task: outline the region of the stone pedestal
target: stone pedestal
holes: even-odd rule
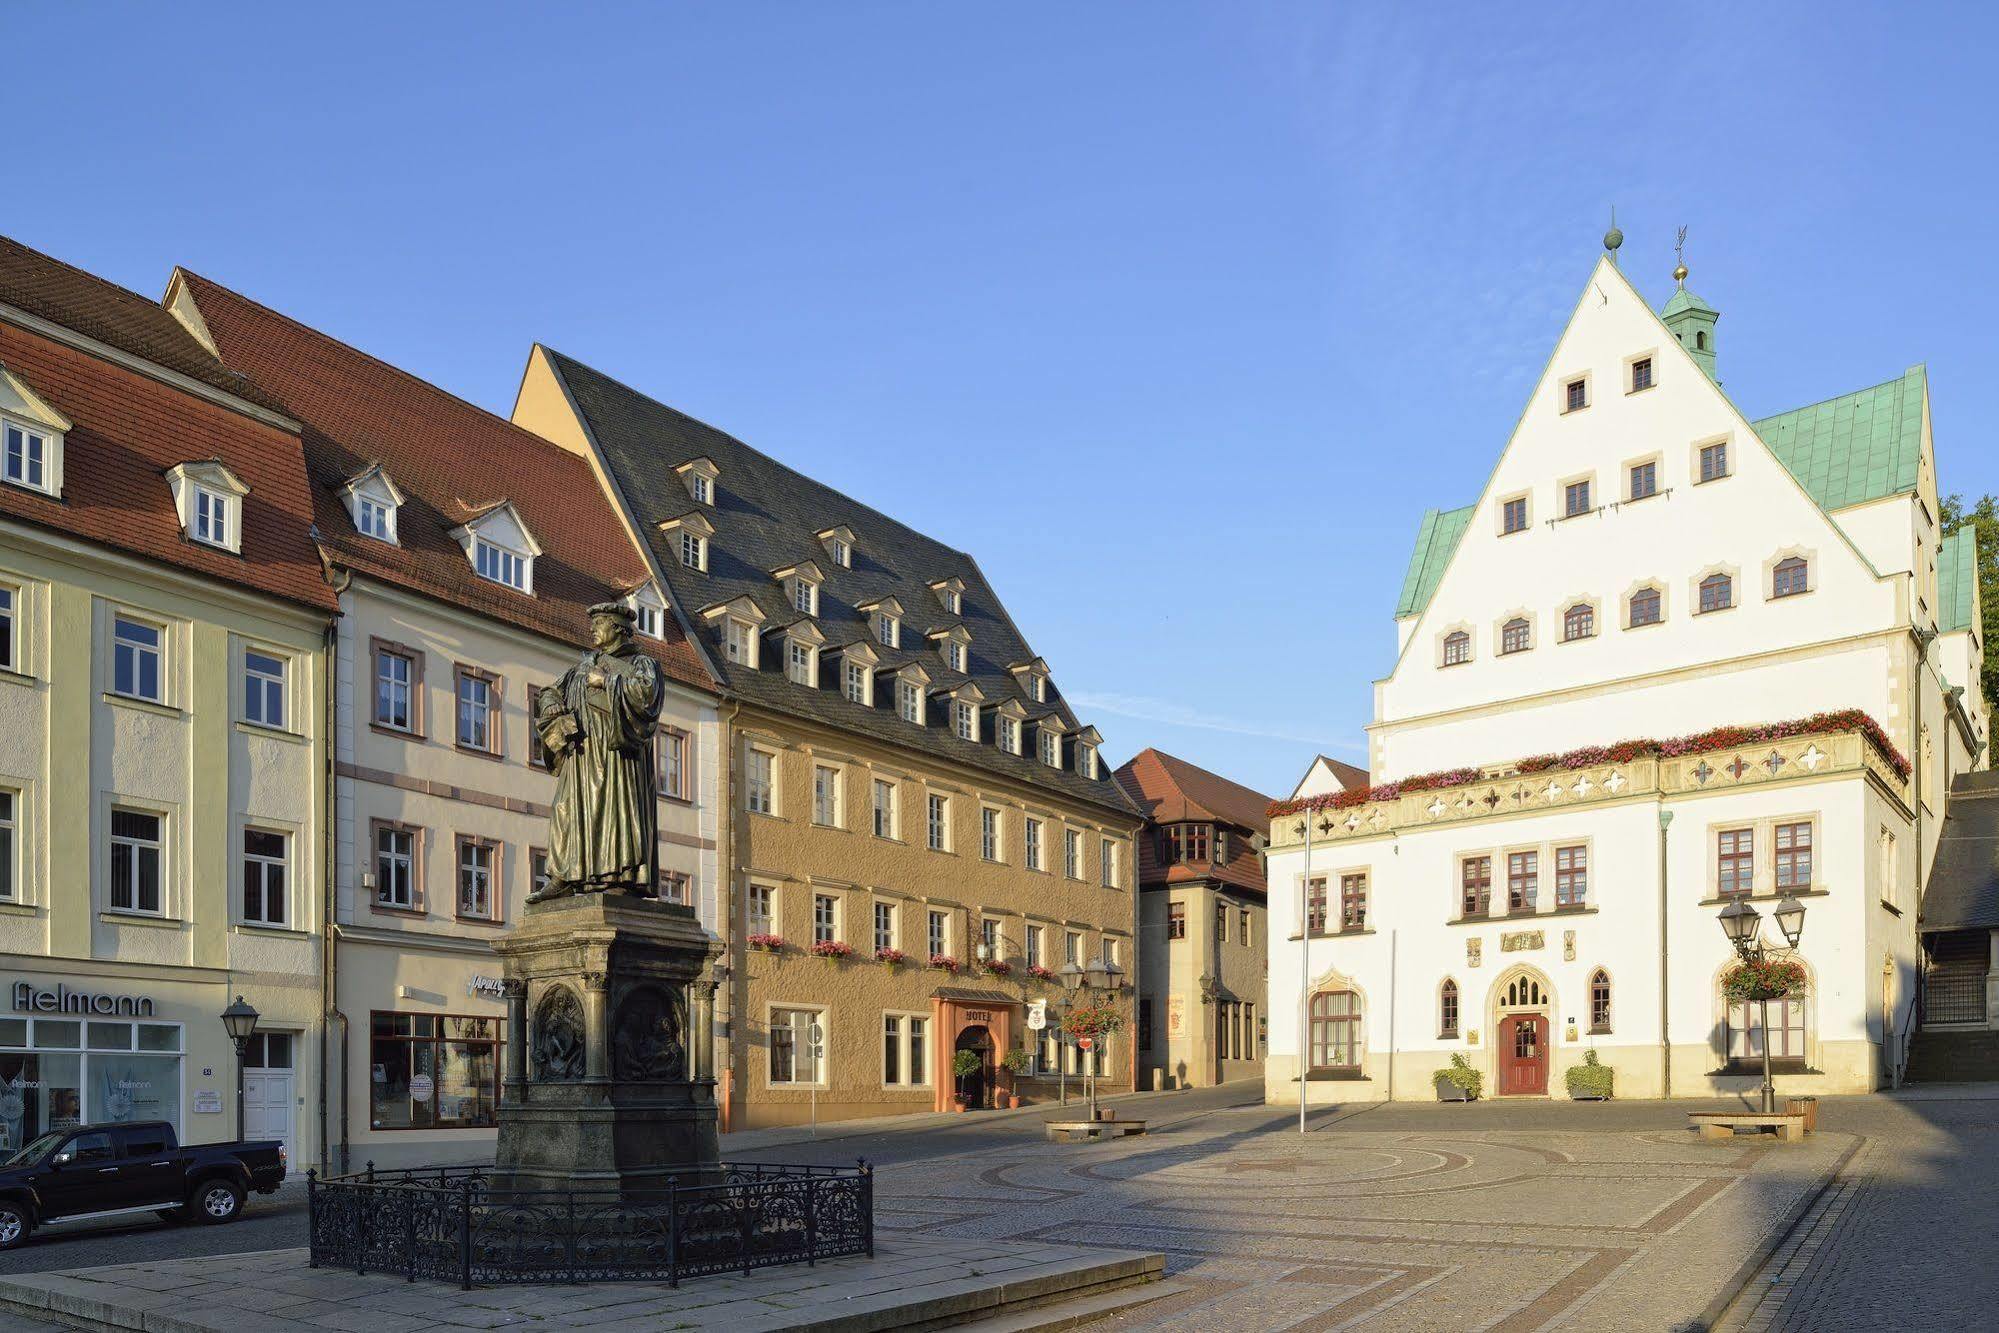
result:
[[[494,1185],[504,1189],[645,1191],[665,1189],[669,1176],[693,1185],[713,1177],[718,1157],[713,1068],[713,981],[707,965],[720,946],[711,942],[690,907],[616,894],[591,894],[530,903],[520,926],[498,941],[509,1008]]]

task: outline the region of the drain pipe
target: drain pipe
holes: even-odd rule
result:
[[[1669,904],[1669,881],[1667,833],[1675,813],[1661,808],[1658,813],[1659,827],[1658,861],[1660,954],[1660,986],[1659,997],[1661,1021],[1660,1051],[1662,1082],[1662,1098],[1671,1098],[1669,981],[1670,975]]]

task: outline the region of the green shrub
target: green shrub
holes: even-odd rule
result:
[[[1571,1098],[1594,1098],[1609,1099],[1612,1094],[1614,1070],[1610,1067],[1600,1064],[1596,1050],[1586,1050],[1583,1064],[1569,1068],[1565,1076],[1568,1091]]]
[[[1470,1099],[1478,1098],[1482,1090],[1482,1074],[1468,1063],[1463,1053],[1453,1053],[1450,1066],[1436,1072],[1434,1077],[1438,1080],[1447,1082],[1463,1090]]]
[[[970,1050],[961,1050],[954,1055],[952,1068],[954,1075],[961,1079],[979,1071],[984,1064],[980,1054]]]

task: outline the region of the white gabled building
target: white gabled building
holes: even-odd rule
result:
[[[1982,762],[1989,724],[1977,699],[1979,644],[1939,594],[1938,498],[1925,371],[1763,421],[1745,419],[1715,380],[1715,311],[1683,288],[1656,314],[1607,255],[1589,279],[1514,432],[1473,505],[1425,515],[1397,609],[1397,662],[1376,686],[1368,787],[1302,783],[1298,811],[1273,820],[1268,865],[1271,923],[1269,1101],[1296,1100],[1301,1029],[1308,1034],[1305,1087],[1312,1102],[1434,1098],[1433,1075],[1461,1053],[1494,1093],[1563,1094],[1565,1071],[1593,1048],[1625,1097],[1751,1090],[1762,1080],[1757,1014],[1726,1003],[1720,983],[1735,959],[1715,918],[1729,899],[1743,894],[1766,918],[1785,892],[1805,903],[1806,998],[1769,1006],[1780,1092],[1852,1092],[1878,1087],[1905,1057],[1918,955],[1918,908],[1951,777]]]

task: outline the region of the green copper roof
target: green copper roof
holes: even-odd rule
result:
[[[1397,607],[1396,618],[1422,611],[1427,605],[1466,529],[1475,505],[1446,511],[1427,510],[1422,520]]]
[[[1937,567],[1939,605],[1938,610],[1939,630],[1945,633],[1970,629],[1972,621],[1974,581],[1976,577],[1976,544],[1975,527],[1967,524],[1942,540]]]
[[[1716,313],[1705,301],[1683,288],[1679,288],[1661,312],[1662,320],[1688,310]]]
[[[1926,373],[1920,365],[1889,382],[1755,422],[1753,428],[1820,505],[1828,511],[1915,490],[1918,480]]]

